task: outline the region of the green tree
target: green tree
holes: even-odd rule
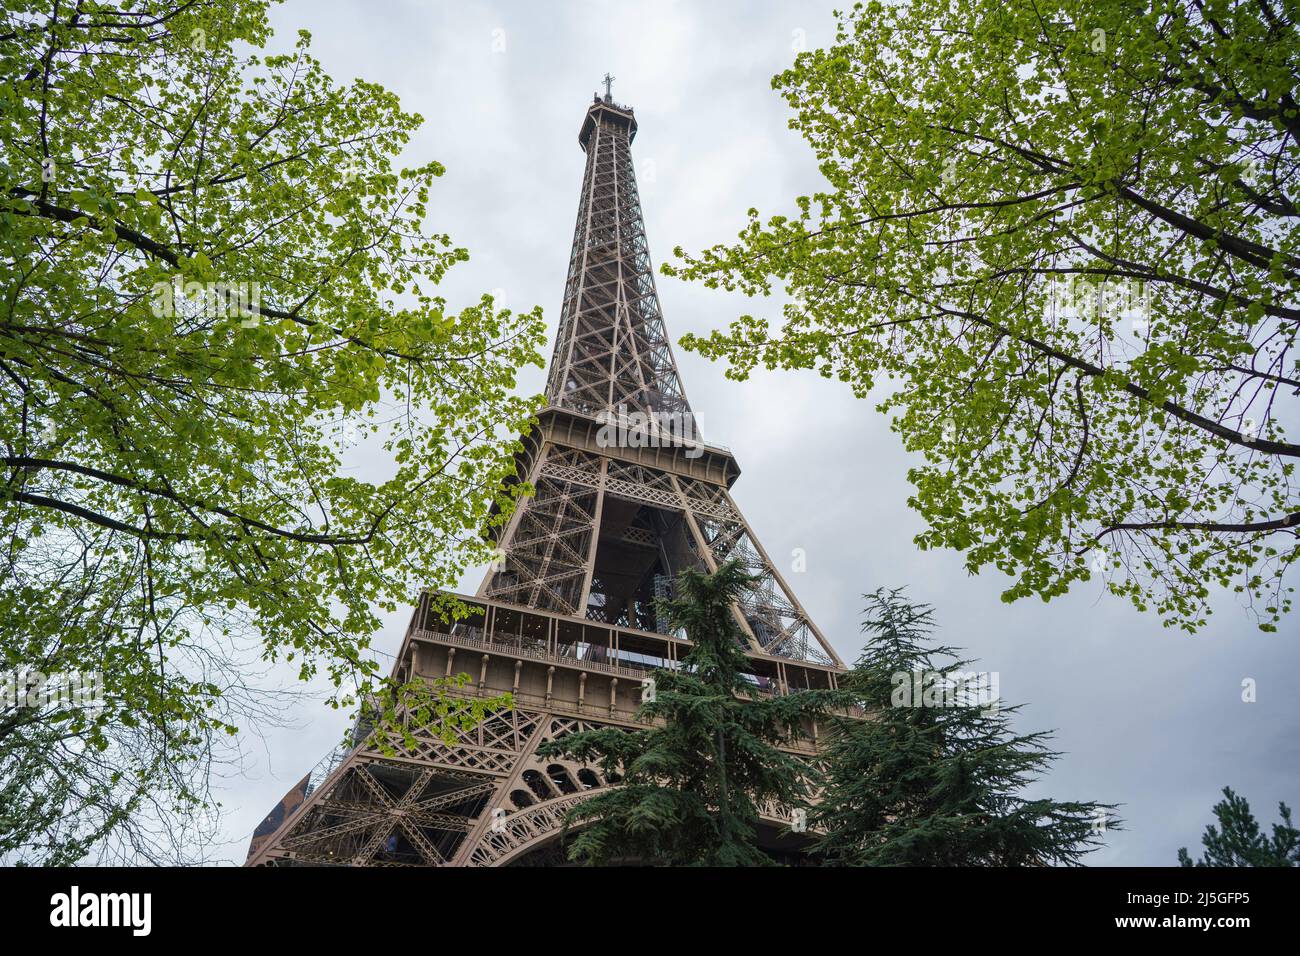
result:
[[[583,825],[568,848],[569,858],[597,865],[629,860],[660,865],[752,866],[773,863],[757,844],[760,809],[766,805],[808,812],[809,767],[779,747],[849,698],[835,691],[798,691],[782,696],[761,696],[745,675],[752,668],[742,648],[743,636],[732,610],[735,599],[754,579],[733,560],[711,574],[687,569],[677,578],[677,596],[660,602],[673,629],[684,628],[692,643],[680,669],[654,671],[654,695],[638,709],[638,719],[659,725],[631,731],[607,728],[570,734],[538,748],[542,756],[564,756],[601,766],[605,773],[621,778],[619,785],[589,798],[568,813],[566,828]]]
[[[1221,829],[1209,824],[1201,839],[1205,852],[1200,860],[1193,861],[1186,848],[1180,848],[1178,855],[1180,866],[1187,867],[1291,867],[1300,865],[1300,831],[1292,825],[1291,812],[1286,803],[1278,803],[1282,823],[1273,825],[1271,838],[1263,835],[1246,799],[1235,794],[1231,788],[1224,787],[1224,799],[1215,805],[1213,811]]]
[[[907,601],[899,588],[871,593],[862,630],[871,638],[851,672],[841,678],[841,687],[857,696],[869,718],[833,717],[822,759],[826,769],[823,791],[809,822],[822,831],[818,846],[830,865],[995,866],[1072,863],[1101,844],[1106,829],[1120,826],[1112,805],[1025,798],[1019,795],[1059,755],[1046,748],[1049,733],[1013,734],[1009,719],[1020,707],[1002,707],[990,676],[968,671],[970,661],[958,659],[953,648],[931,644],[932,608]]]
[[[1300,324],[1300,107],[1295,98],[1300,52],[1294,8],[1269,0],[920,0],[871,0],[842,16],[833,46],[804,53],[772,82],[796,111],[791,124],[812,146],[828,187],[764,222],[753,208],[736,244],[715,246],[664,271],[753,295],[770,295],[780,283],[792,298],[777,321],[745,314],[726,331],[685,339],[686,346],[730,363],[729,376],[743,379],[756,366],[817,370],[865,397],[879,382],[889,386],[879,406],[920,463],[910,471],[912,505],[928,523],[917,544],[961,550],[972,573],[990,565],[1014,578],[1003,598],[1053,597],[1100,573],[1111,591],[1191,632],[1204,625],[1211,586],[1231,587],[1253,606],[1261,627],[1272,631],[1293,600],[1284,574],[1300,552],[1300,500],[1293,475],[1300,447],[1286,436],[1300,382],[1294,348]]]
[[[10,0],[0,19],[0,461],[0,612],[0,669],[103,673],[106,698],[98,708],[0,706],[0,853],[19,860],[64,862],[87,852],[136,812],[209,804],[198,767],[240,722],[276,709],[251,681],[258,662],[293,661],[304,679],[320,673],[334,683],[336,707],[382,689],[367,648],[381,613],[411,602],[418,586],[451,586],[465,566],[489,559],[480,530],[509,513],[514,498],[501,485],[536,403],[513,395],[518,367],[541,363],[542,315],[497,310],[489,297],[457,312],[432,293],[445,271],[468,254],[425,224],[439,163],[400,170],[394,162],[421,120],[372,82],[336,85],[309,54],[306,32],[290,52],[268,52],[267,3],[256,0],[134,0],[122,3]],[[365,475],[340,467],[345,455],[373,460]]]

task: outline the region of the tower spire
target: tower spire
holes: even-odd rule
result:
[[[602,100],[589,106],[578,137],[587,157],[557,337],[547,384],[548,402],[591,415],[640,415],[652,422],[674,421],[685,435],[696,438],[695,422],[684,392],[661,313],[630,147],[638,128],[633,110]],[[606,89],[614,78],[606,74]]]
[[[632,108],[598,101],[588,108],[579,136],[586,162],[564,296],[547,386],[543,430],[551,426],[554,437],[541,436],[541,447],[520,459],[521,477],[532,484],[536,494],[522,504],[499,539],[504,561],[483,580],[480,596],[653,632],[664,630],[654,605],[685,567],[711,568],[738,558],[756,579],[735,613],[755,652],[836,667],[841,664],[758,542],[727,492],[740,471],[731,453],[704,445],[683,389],[660,308],[630,148],[638,127]]]
[[[615,78],[607,72],[603,78],[603,82],[605,86],[605,103],[612,103],[612,83]]]

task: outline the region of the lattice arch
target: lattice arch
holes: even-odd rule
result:
[[[510,865],[560,839],[564,832],[564,819],[571,809],[611,787],[604,787],[573,795],[561,796],[529,807],[510,815],[501,829],[486,834],[475,848],[471,856],[471,865],[497,867]],[[782,808],[773,805],[760,808],[760,820],[778,828],[788,826],[792,816]]]

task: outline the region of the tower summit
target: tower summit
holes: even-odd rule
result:
[[[515,710],[492,716],[452,744],[418,731],[415,747],[387,754],[371,749],[362,732],[302,779],[258,828],[250,847],[249,865],[496,865],[552,861],[565,812],[600,789],[617,784],[597,768],[535,757],[539,743],[594,725],[634,727],[643,681],[654,669],[678,667],[690,635],[670,632],[654,601],[672,593],[676,575],[686,567],[711,569],[737,558],[756,580],[732,611],[745,636],[755,694],[784,694],[796,689],[833,687],[844,665],[808,617],[729,494],[740,470],[729,450],[705,444],[695,426],[660,310],[631,153],[637,125],[633,110],[614,101],[609,73],[582,120],[578,140],[587,157],[544,409],[517,459],[517,479],[533,485],[497,536],[499,557],[474,596],[456,596],[476,613],[451,625],[440,618],[433,593],[421,597],[393,669],[402,681],[468,673],[467,696],[515,695]],[[811,757],[817,729],[809,726],[807,737],[790,742],[790,751]],[[784,808],[770,807],[765,814],[775,828],[786,823]]]

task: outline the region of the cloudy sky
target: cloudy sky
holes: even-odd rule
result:
[[[1121,804],[1126,827],[1089,859],[1095,865],[1170,865],[1182,845],[1195,848],[1223,785],[1247,795],[1263,822],[1274,820],[1278,800],[1300,804],[1300,699],[1289,686],[1300,660],[1295,618],[1274,635],[1262,635],[1239,607],[1225,598],[1203,634],[1189,638],[1103,594],[1097,581],[1053,602],[1000,603],[1005,580],[994,572],[970,578],[956,553],[920,552],[911,541],[922,525],[906,505],[908,458],[871,401],[854,400],[845,388],[809,373],[758,374],[742,385],[723,379],[722,368],[677,351],[685,386],[707,439],[731,447],[744,471],[732,493],[775,561],[803,548],[808,569],[788,577],[810,613],[846,661],[857,656],[863,591],[906,584],[914,598],[934,604],[944,639],[999,673],[1003,700],[1026,703],[1017,723],[1021,730],[1055,729],[1063,756],[1034,792]],[[543,305],[554,334],[582,172],[577,132],[587,105],[607,70],[615,76],[614,98],[635,108],[639,124],[634,150],[652,254],[659,264],[679,245],[690,250],[734,237],[751,205],[766,213],[789,212],[792,198],[822,185],[809,149],[787,128],[788,110],[769,84],[799,48],[827,44],[833,37],[831,2],[482,3],[446,0],[290,0],[273,10],[277,46],[287,47],[300,27],[312,32],[314,53],[339,82],[361,77],[391,89],[426,122],[403,158],[408,165],[439,159],[448,169],[433,195],[431,223],[472,253],[447,279],[443,293],[455,305],[494,290],[515,310]],[[228,859],[242,862],[249,835],[266,811],[341,737],[343,719],[308,696],[277,731],[245,738],[245,769],[223,783]],[[714,329],[741,312],[778,313],[780,301],[757,302],[660,277],[658,290],[672,335]],[[395,651],[407,621],[401,614],[389,620],[376,646]],[[543,389],[543,374],[531,369],[522,384],[531,393]],[[1257,701],[1242,701],[1242,681],[1256,681]],[[474,572],[461,589],[473,592],[482,574]]]

